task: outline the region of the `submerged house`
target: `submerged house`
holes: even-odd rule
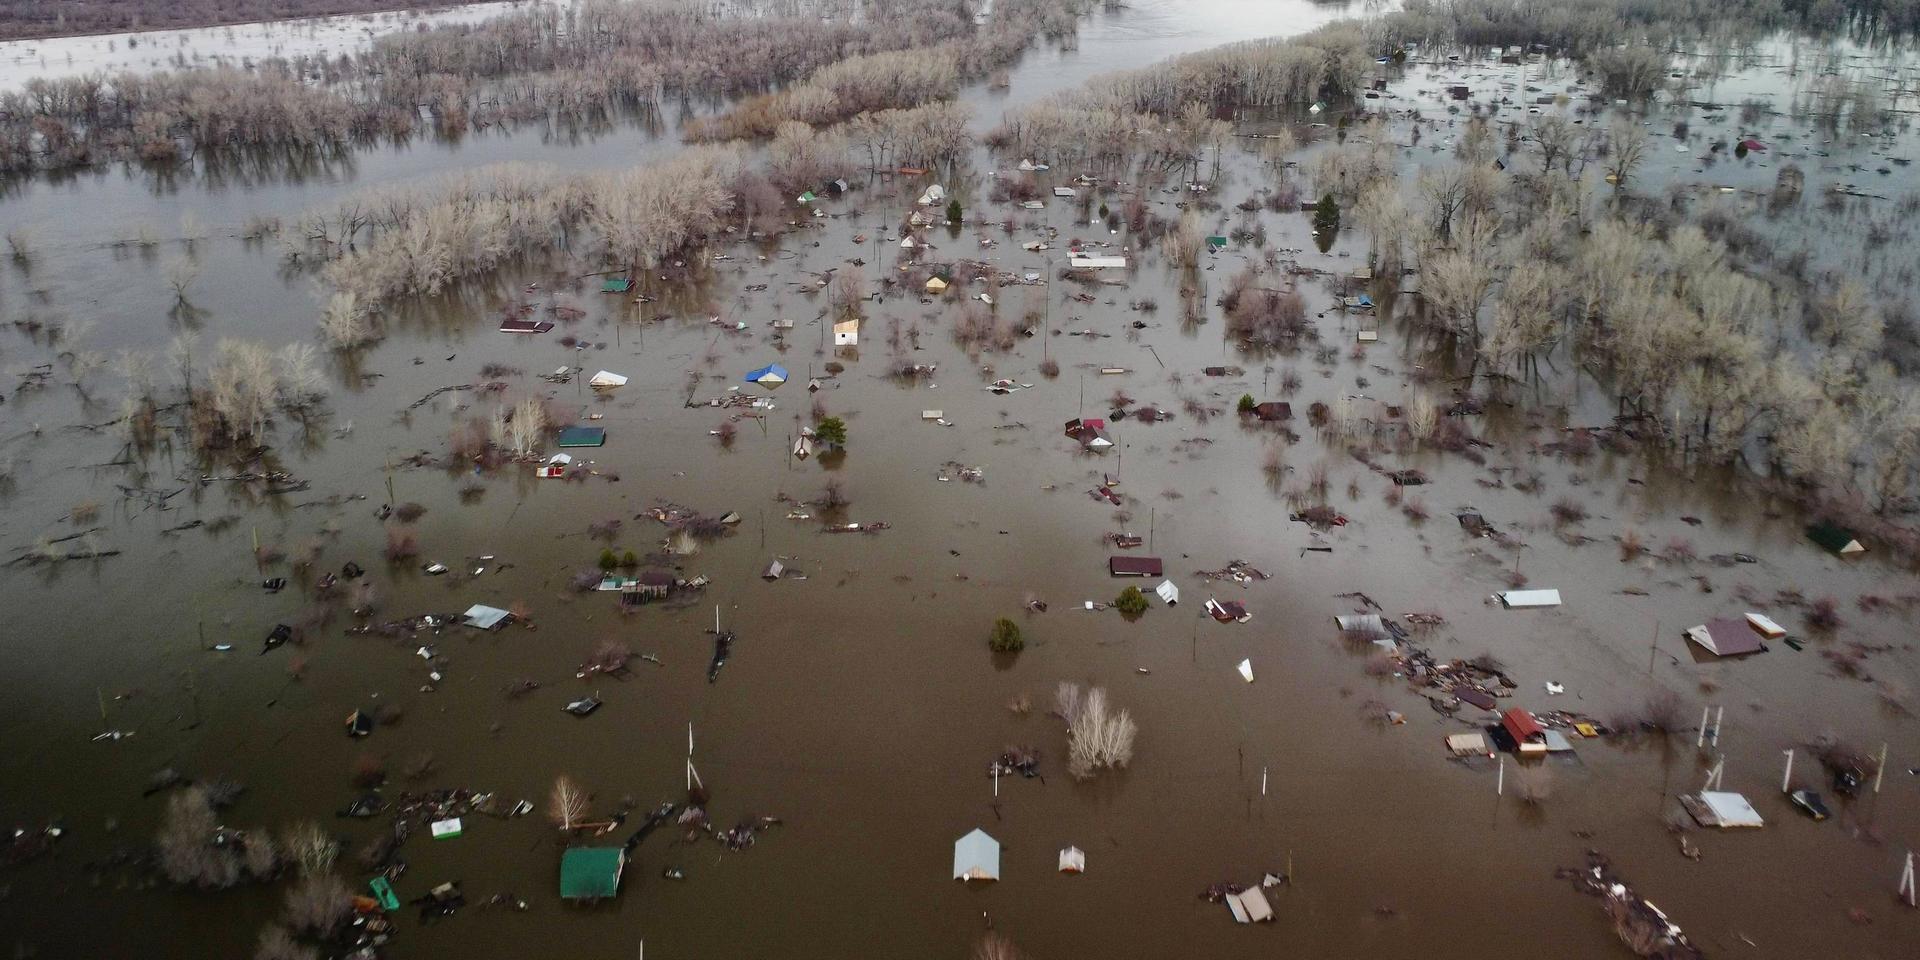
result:
[[[973,880],[998,881],[1000,872],[1000,844],[981,829],[977,828],[955,842],[954,847],[953,878],[958,880],[969,881]]]
[[[626,860],[625,850],[619,847],[573,847],[563,853],[560,872],[560,895],[563,900],[584,901],[607,899],[617,895]]]
[[[657,569],[641,570],[633,580],[623,583],[620,589],[622,605],[637,606],[668,598],[677,586],[677,579],[669,572]]]
[[[1116,577],[1161,577],[1163,573],[1163,565],[1160,558],[1147,556],[1114,556],[1109,559],[1110,575]]]
[[[1865,552],[1865,548],[1850,530],[1831,524],[1817,524],[1807,528],[1807,537],[1821,547],[1837,555],[1846,556]]]
[[[1705,624],[1689,628],[1685,634],[1687,639],[1717,657],[1738,656],[1761,652],[1766,649],[1756,626],[1748,619],[1715,618]]]

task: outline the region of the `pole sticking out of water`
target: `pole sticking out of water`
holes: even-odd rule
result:
[[[1880,791],[1886,767],[1888,746],[1884,741],[1879,756],[1879,760],[1874,787],[1874,793],[1877,795]]]
[[[1262,798],[1268,795],[1268,768],[1264,765],[1262,770],[1261,793]]]
[[[1713,726],[1711,741],[1712,745],[1717,749],[1718,745],[1718,741],[1721,731],[1724,718],[1724,706],[1720,706],[1716,710]]]
[[[1794,749],[1789,749],[1784,751],[1785,757],[1785,770],[1783,774],[1782,787],[1782,793],[1789,793],[1794,757]]]
[[[1496,787],[1496,796],[1502,796],[1504,791],[1504,755],[1499,757],[1499,762]]]
[[[1703,707],[1703,714],[1699,726],[1696,741],[1696,749],[1702,748],[1705,744],[1707,733],[1708,724],[1711,712],[1711,705]]]
[[[1913,852],[1909,851],[1905,859],[1904,867],[1897,894],[1903,898],[1909,907],[1917,907],[1916,897],[1920,892],[1916,890],[1916,881],[1915,860]]]
[[[1000,765],[996,762],[993,766],[993,795],[997,800],[998,794],[998,785],[1000,777]]]
[[[1714,766],[1708,771],[1706,779],[1701,789],[1703,791],[1720,789],[1724,784],[1724,774],[1725,758],[1722,754],[1717,760]]]

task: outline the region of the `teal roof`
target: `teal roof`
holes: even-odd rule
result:
[[[625,858],[624,849],[617,847],[574,847],[563,852],[560,875],[560,897],[571,900],[609,898],[617,893]]]
[[[586,447],[598,447],[604,445],[606,434],[604,428],[579,426],[571,426],[562,429],[558,436],[558,445],[563,448]]]
[[[625,293],[631,288],[631,280],[626,277],[614,277],[604,279],[601,288],[603,293]]]

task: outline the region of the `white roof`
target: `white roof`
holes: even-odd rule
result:
[[[1085,868],[1085,853],[1076,847],[1070,846],[1059,851],[1058,868],[1061,873],[1082,873]]]
[[[954,878],[960,880],[998,880],[1000,871],[1000,844],[981,829],[977,828],[955,842],[954,847]]]
[[[1124,268],[1128,265],[1126,257],[1102,256],[1076,256],[1070,258],[1070,266],[1074,268]]]
[[[1253,672],[1251,666],[1250,659],[1243,659],[1237,666],[1238,671],[1249,684],[1253,681]]]
[[[1541,590],[1510,590],[1498,594],[1503,604],[1509,608],[1530,608],[1558,606],[1562,603],[1558,589],[1543,589]]]
[[[1718,821],[1718,827],[1761,827],[1765,822],[1743,795],[1732,792],[1703,791],[1698,796],[1700,802]]]
[[[1237,894],[1231,894],[1226,897],[1226,901],[1236,921],[1240,923],[1265,922],[1273,920],[1274,916],[1270,904],[1259,886],[1251,886]]]
[[[547,463],[553,465],[563,466],[571,464],[574,458],[571,455],[564,453],[557,453],[548,459]]]
[[[590,385],[597,387],[616,387],[624,385],[628,382],[629,377],[602,370],[595,374],[589,381]]]
[[[1154,589],[1156,594],[1169,605],[1177,605],[1179,598],[1179,588],[1170,580],[1165,580]]]
[[[1070,187],[1058,186],[1052,189],[1054,197],[1070,198],[1076,196],[1076,191]]]
[[[458,837],[462,832],[462,821],[458,818],[450,818],[445,820],[435,821],[430,824],[431,835],[436,839],[447,837]]]
[[[1749,624],[1760,633],[1768,638],[1775,639],[1786,635],[1786,630],[1773,620],[1765,615],[1755,612],[1748,612],[1745,617]]]
[[[941,419],[944,415],[942,410],[936,409],[927,409],[922,411],[921,416],[923,420],[931,421]]]
[[[509,611],[484,605],[476,604],[467,609],[462,618],[462,624],[489,631],[502,624],[505,619],[510,616]]]

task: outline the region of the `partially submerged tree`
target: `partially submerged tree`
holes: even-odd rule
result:
[[[1021,651],[1025,645],[1019,625],[1007,618],[999,618],[994,622],[989,639],[989,648],[997,653],[1012,653]]]
[[[555,780],[549,799],[549,819],[563,832],[571,833],[584,820],[588,807],[587,794],[569,777],[561,774]]]

